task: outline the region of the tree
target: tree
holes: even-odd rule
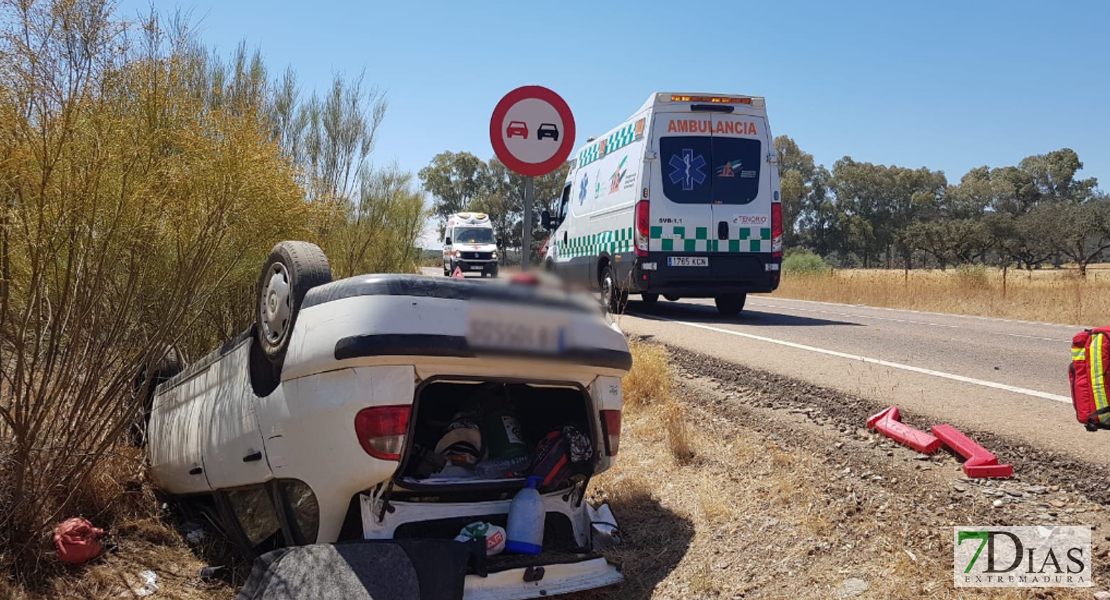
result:
[[[1046,237],[1050,246],[1056,251],[1077,264],[1081,278],[1086,278],[1088,265],[1096,260],[1110,248],[1110,198],[1100,197],[1085,203],[1059,202],[1052,205],[1039,207],[1032,215],[1038,219],[1040,226],[1040,234]]]
[[[917,169],[857,162],[845,156],[835,164],[831,186],[836,196],[837,205],[855,226],[849,228],[848,232],[856,232],[846,242],[847,246],[863,257],[865,266],[870,266],[885,254],[886,266],[890,266],[893,251],[898,249],[906,266],[910,266],[911,250],[899,241],[898,232],[915,220],[917,216],[935,209],[943,200],[947,185],[944,173],[923,168]],[[859,227],[860,220],[869,223],[867,228]]]
[[[793,245],[799,236],[797,229],[799,218],[808,211],[814,211],[815,205],[824,200],[826,193],[827,171],[822,167],[816,166],[812,155],[802,151],[794,140],[785,135],[774,138],[774,144],[777,154],[780,179],[780,196],[782,205],[784,245],[788,247]]]
[[[439,231],[442,236],[447,218],[456,213],[470,209],[474,200],[489,188],[487,166],[485,162],[469,152],[456,152],[445,151],[435,156],[429,165],[418,172],[418,176],[425,190],[434,197],[433,214],[441,220]]]

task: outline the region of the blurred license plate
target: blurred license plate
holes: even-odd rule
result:
[[[708,267],[708,257],[672,257],[668,257],[668,266],[677,267]]]
[[[560,353],[567,347],[569,325],[565,318],[533,310],[518,312],[506,308],[472,307],[468,318],[467,341],[470,348],[490,350],[506,350],[545,353]]]

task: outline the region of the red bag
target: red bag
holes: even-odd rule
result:
[[[1088,430],[1094,431],[1100,428],[1110,428],[1110,378],[1107,373],[1110,368],[1110,326],[1082,331],[1074,337],[1071,351],[1072,359],[1069,369],[1072,399],[1078,421],[1084,424]]]
[[[55,528],[54,539],[55,545],[58,551],[59,559],[66,563],[76,565],[82,564],[97,557],[104,549],[100,539],[105,533],[102,529],[96,528],[88,521],[82,518],[71,518],[62,523]]]

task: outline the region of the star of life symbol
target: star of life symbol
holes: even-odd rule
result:
[[[702,184],[706,180],[706,175],[703,170],[707,163],[702,155],[695,156],[692,149],[683,149],[681,155],[673,154],[668,164],[673,169],[669,176],[673,184],[682,181],[682,190],[687,191],[692,191],[696,185]]]
[[[579,198],[580,204],[583,202],[587,194],[588,184],[588,174],[584,175],[580,185],[580,189]]]

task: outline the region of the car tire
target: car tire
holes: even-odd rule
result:
[[[663,297],[669,301],[674,302],[681,300],[681,297],[676,295],[668,294],[664,294],[664,296]]]
[[[603,303],[609,312],[614,314],[618,314],[622,312],[627,301],[628,296],[628,292],[620,289],[617,284],[616,276],[611,266],[607,264],[603,269],[600,282],[602,298]]]
[[[498,270],[499,269],[495,268],[489,272],[490,277],[493,278],[497,278],[498,276]]]
[[[746,301],[746,294],[740,293],[726,294],[715,297],[715,304],[720,314],[730,316],[739,314],[742,311]]]
[[[256,323],[256,336],[259,350],[271,364],[279,377],[299,310],[305,296],[310,289],[330,282],[332,278],[329,263],[323,251],[315,244],[297,241],[283,241],[273,247],[262,269],[257,289],[255,309]]]
[[[653,305],[657,303],[659,299],[659,294],[655,293],[642,293],[641,298],[642,302],[649,305]]]

